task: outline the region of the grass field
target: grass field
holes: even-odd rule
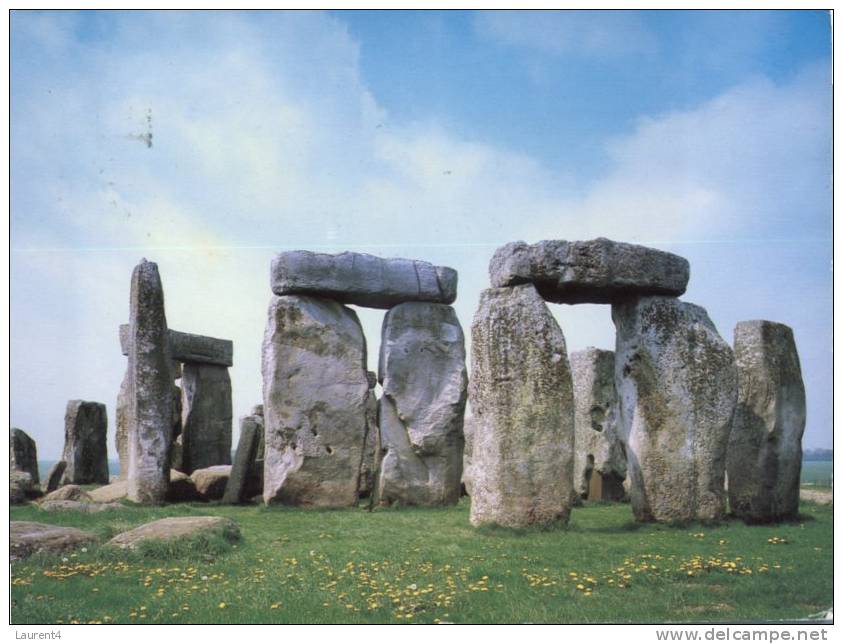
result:
[[[832,508],[805,503],[801,521],[774,526],[746,526],[734,520],[715,526],[672,527],[634,524],[628,504],[595,504],[575,509],[568,528],[545,531],[475,530],[468,523],[468,504],[466,499],[457,508],[384,510],[368,513],[362,510],[327,511],[194,504],[109,511],[96,515],[46,514],[31,506],[11,508],[11,520],[35,520],[74,526],[97,532],[103,538],[147,521],[166,516],[215,514],[229,517],[240,524],[244,539],[233,549],[212,548],[210,554],[188,546],[165,555],[162,550],[132,556],[98,548],[66,557],[42,557],[12,564],[11,611],[12,623],[435,623],[557,623],[626,622],[641,623],[783,620],[808,617],[832,606]]]
[[[803,486],[807,485],[812,487],[821,488],[831,488],[833,461],[803,461],[801,473],[801,482]]]

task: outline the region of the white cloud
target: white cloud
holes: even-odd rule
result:
[[[123,17],[108,46],[67,44],[82,61],[71,66],[65,56],[31,68],[13,96],[12,420],[34,434],[47,457],[59,453],[65,400],[82,396],[107,402],[111,414],[125,363],[117,346],[117,325],[127,320],[131,267],[143,256],[159,263],[166,294],[168,320],[173,328],[235,340],[235,414],[244,414],[260,397],[260,350],[272,253],[288,247],[346,249],[419,258],[456,267],[461,273],[457,313],[468,328],[480,289],[487,285],[486,264],[496,245],[516,239],[608,237],[643,241],[824,232],[830,223],[828,183],[830,112],[825,76],[811,69],[786,86],[756,79],[692,110],[651,117],[610,145],[611,170],[574,194],[568,177],[554,175],[537,161],[485,142],[464,140],[436,124],[404,123],[378,106],[360,78],[357,47],[337,20],[319,14],[272,14],[256,20],[229,13],[225,18],[151,15],[147,18]],[[611,346],[611,326],[606,309],[558,309],[572,350],[590,343]],[[373,367],[381,313],[363,314]],[[148,111],[152,117],[153,148],[127,136],[144,128]],[[716,291],[694,272],[701,294]],[[39,27],[54,40],[66,31]],[[58,247],[78,250],[61,252],[31,250]],[[794,213],[807,219],[794,225]]]

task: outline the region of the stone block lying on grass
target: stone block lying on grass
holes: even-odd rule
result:
[[[126,498],[128,489],[128,482],[125,480],[120,480],[108,485],[97,488],[88,492],[89,497],[95,502],[100,503],[109,503],[117,501],[121,499]]]
[[[73,500],[50,500],[39,503],[39,510],[47,512],[76,511],[89,514],[116,509],[123,509],[127,507],[119,503],[100,503],[87,501]]]
[[[57,553],[74,549],[96,541],[95,535],[78,529],[34,522],[24,521],[11,521],[10,526],[10,561],[26,558],[38,552]]]
[[[60,487],[43,497],[41,502],[56,501],[76,501],[89,502],[93,501],[92,497],[78,485],[74,484],[69,484]]]
[[[190,477],[194,484],[196,491],[200,497],[206,500],[217,500],[222,498],[231,473],[232,465],[217,465],[194,471]]]
[[[203,516],[201,517],[174,517],[156,520],[115,536],[106,545],[124,549],[134,549],[143,543],[153,541],[160,541],[164,542],[187,538],[204,537],[214,538],[219,537],[232,544],[240,539],[240,530],[238,525],[231,520],[223,517]]]

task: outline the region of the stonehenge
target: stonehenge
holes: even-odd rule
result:
[[[621,501],[625,495],[623,485],[627,472],[625,449],[618,433],[618,403],[614,377],[615,352],[590,347],[582,351],[572,352],[570,358],[574,391],[575,450],[574,471],[575,494],[581,499]]]
[[[728,445],[727,465],[729,505],[733,514],[752,522],[767,522],[793,518],[798,514],[800,477],[802,457],[801,440],[806,421],[805,394],[800,365],[792,330],[785,325],[764,320],[738,322],[734,334],[734,348],[737,366],[738,388],[738,401]]]
[[[72,484],[109,483],[107,455],[107,424],[106,407],[102,403],[78,400],[72,400],[67,403],[65,415],[65,440],[62,458],[66,465],[61,480],[61,485]]]
[[[471,324],[471,370],[467,371],[466,337],[456,314],[457,272],[422,261],[346,252],[335,255],[296,250],[275,255],[270,268],[270,292],[261,351],[262,402],[239,420],[239,443],[232,459],[232,341],[171,330],[167,325],[162,282],[155,264],[142,259],[132,273],[129,324],[119,326],[119,340],[128,365],[116,399],[116,445],[120,460],[120,481],[92,493],[147,504],[192,500],[324,508],[353,507],[366,497],[373,506],[444,506],[456,504],[464,492],[470,497],[470,524],[518,528],[565,524],[580,501],[629,501],[636,521],[674,523],[721,520],[729,512],[749,522],[783,521],[797,515],[806,396],[793,331],[783,324],[761,320],[737,323],[733,349],[719,334],[704,308],[679,299],[689,285],[689,261],[668,252],[601,238],[585,241],[512,242],[497,249],[489,261],[489,287],[482,292]],[[46,490],[65,500],[68,484],[109,483],[106,449],[107,422],[104,404],[73,400],[67,403],[63,457],[46,478]],[[549,304],[608,303],[615,328],[614,351],[592,347],[571,353]],[[10,435],[11,494],[18,503],[40,493],[35,443],[15,428]],[[367,339],[354,306],[384,309],[376,373],[367,369]]]
[[[568,522],[573,496],[574,424],[572,380],[564,335],[543,300],[531,284],[484,290],[472,325],[472,366],[469,396],[476,425],[473,432],[470,521],[474,525],[494,524],[513,528]]]

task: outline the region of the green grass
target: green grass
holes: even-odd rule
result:
[[[243,540],[231,549],[172,549],[164,560],[160,549],[125,556],[97,547],[65,557],[41,557],[12,564],[11,613],[12,623],[430,623],[434,621],[484,623],[692,622],[782,620],[808,617],[832,605],[832,508],[804,503],[802,521],[774,526],[747,526],[734,520],[715,526],[672,527],[634,524],[628,504],[589,504],[575,509],[568,528],[542,531],[476,530],[468,523],[468,504],[465,499],[457,508],[429,509],[317,511],[288,508],[234,507],[201,504],[118,510],[94,515],[41,513],[35,507],[12,507],[11,520],[36,520],[93,530],[103,537],[163,516],[215,514],[232,518],[241,526]]]
[[[826,488],[830,489],[832,486],[832,475],[833,461],[803,461],[801,472],[801,483],[803,486],[807,485],[814,488]]]

